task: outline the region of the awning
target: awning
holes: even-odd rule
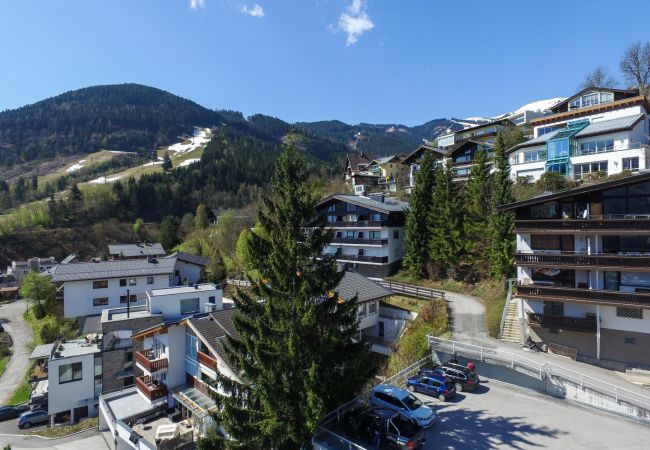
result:
[[[184,388],[172,392],[172,396],[180,403],[191,411],[192,414],[200,418],[208,415],[212,411],[216,410],[216,403],[208,396],[197,389],[192,387],[188,388]]]
[[[51,356],[52,350],[55,344],[50,342],[49,344],[45,344],[36,346],[30,356],[30,359],[38,359],[49,358]]]

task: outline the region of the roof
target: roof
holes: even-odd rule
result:
[[[520,148],[530,147],[540,145],[545,145],[547,141],[553,139],[557,135],[560,130],[556,130],[549,132],[530,140],[521,143],[514,146],[506,152],[509,153],[514,151]]]
[[[458,135],[470,131],[498,124],[506,124],[515,125],[507,118],[501,118],[492,121],[480,124],[470,127],[455,131],[454,134]]]
[[[350,165],[353,171],[356,171],[358,164],[370,164],[371,161],[379,156],[375,154],[368,154],[360,153],[362,154],[354,153],[348,153],[347,158]]]
[[[187,286],[176,286],[165,288],[161,288],[149,290],[148,293],[149,296],[157,296],[174,295],[179,294],[200,292],[213,291],[222,289],[211,283],[202,283],[204,284],[199,284]]]
[[[357,303],[362,303],[387,297],[393,294],[391,291],[366,277],[352,270],[346,270],[341,281],[335,290],[342,299],[347,300],[352,298],[357,294]]]
[[[368,197],[346,194],[335,194],[329,196],[322,200],[316,205],[317,207],[323,205],[332,200],[337,200],[361,206],[376,211],[389,213],[392,212],[403,212],[408,209],[409,204],[395,199],[389,198],[382,202]]]
[[[531,120],[531,126],[535,127],[541,125],[552,124],[561,121],[565,121],[577,118],[591,115],[606,111],[620,109],[639,105],[643,105],[646,111],[650,111],[650,104],[644,95],[638,95],[640,96],[631,97],[600,104],[588,107],[560,112]]]
[[[447,152],[443,149],[439,148],[425,145],[421,145],[408,155],[402,159],[401,164],[410,164],[414,160],[420,157],[425,151],[429,151],[443,155]]]
[[[395,159],[399,159],[399,155],[388,155],[390,156],[377,157],[373,159],[373,162],[375,162],[380,165],[387,163]]]
[[[488,147],[493,147],[493,144],[489,143],[485,141],[475,140],[477,139],[469,138],[471,139],[467,139],[463,140],[458,143],[448,152],[447,156],[451,156],[452,155],[457,151],[467,145],[470,144],[482,145]]]
[[[577,138],[624,130],[630,129],[637,125],[644,117],[644,114],[640,114],[603,121],[593,122],[575,135]]]
[[[196,317],[188,319],[187,322],[207,346],[224,361],[228,365],[228,357],[224,348],[224,343],[228,336],[239,340],[240,336],[233,323],[233,318],[236,308],[227,308],[207,315],[199,318]]]
[[[498,206],[498,209],[502,211],[512,210],[521,207],[545,203],[551,201],[583,194],[600,190],[614,188],[647,181],[650,181],[650,173],[644,173],[640,174],[634,174],[623,178],[617,179],[582,187],[571,189],[556,193],[542,195],[529,199]]]
[[[161,256],[165,255],[165,251],[160,243],[139,243],[135,244],[109,244],[108,246],[109,254],[115,256],[122,256],[128,258],[142,256]]]
[[[53,342],[48,344],[44,344],[36,346],[30,355],[29,359],[36,359],[49,358],[52,352],[52,350],[55,344]]]
[[[616,88],[600,87],[590,86],[585,88],[551,107],[551,111],[556,111],[560,109],[569,102],[576,97],[578,97],[589,91],[598,91],[613,92],[633,95],[638,94],[639,90],[637,89],[620,89]]]
[[[50,354],[54,357],[49,359],[60,359],[85,355],[101,352],[101,346],[96,343],[89,342],[84,339],[79,339],[77,340],[72,340],[64,342],[58,342],[53,345],[57,346],[54,353]]]
[[[180,252],[167,256],[167,258],[175,258],[180,261],[182,261],[191,264],[202,266],[207,266],[210,262],[209,258],[184,252]]]
[[[107,278],[115,278],[169,274],[173,273],[176,262],[176,258],[159,258],[157,259],[138,259],[79,263],[59,264],[56,268],[52,277],[52,282],[59,282],[76,281]]]

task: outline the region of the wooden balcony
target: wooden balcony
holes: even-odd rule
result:
[[[351,238],[336,237],[332,240],[331,244],[340,244],[361,245],[384,245],[388,243],[388,239]]]
[[[629,292],[596,290],[580,288],[560,287],[529,285],[518,285],[516,288],[517,296],[545,301],[564,301],[582,303],[601,304],[611,306],[621,306],[646,307],[650,306],[650,293]]]
[[[148,372],[151,373],[161,372],[167,370],[168,366],[168,362],[167,358],[156,358],[153,349],[144,349],[146,350],[135,351],[135,359],[136,363],[140,365],[144,369]]]
[[[164,383],[154,379],[150,376],[146,375],[148,376],[136,377],[136,383],[137,389],[143,394],[151,401],[159,400],[166,397],[168,392],[167,387]]]
[[[515,233],[539,233],[547,231],[565,234],[586,234],[590,233],[609,234],[646,234],[650,233],[650,216],[645,215],[641,216],[626,216],[624,215],[616,218],[608,216],[586,219],[557,219],[549,220],[545,219],[537,220],[515,220]]]
[[[553,267],[573,269],[598,268],[604,270],[620,270],[629,269],[641,272],[650,272],[650,256],[623,255],[615,254],[601,254],[561,253],[521,252],[515,254],[515,261],[516,265],[524,267]]]
[[[537,326],[545,328],[555,328],[578,331],[595,332],[597,327],[595,316],[588,316],[584,318],[580,318],[561,316],[554,316],[532,313],[528,313],[528,321],[531,326]]]
[[[197,353],[197,358],[200,364],[202,364],[208,367],[213,370],[217,371],[217,360],[211,356],[206,353],[199,351]]]

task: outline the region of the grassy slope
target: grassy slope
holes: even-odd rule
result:
[[[67,164],[54,171],[44,174],[38,177],[39,186],[44,186],[47,182],[54,183],[59,178],[67,174],[67,169],[73,164],[77,163],[82,160],[86,160],[83,164],[85,169],[118,157],[122,156],[123,154],[113,152],[106,150],[102,150],[100,151],[81,156],[71,164]]]
[[[0,358],[0,376],[1,376],[6,368],[7,365],[9,360],[9,356],[5,356],[5,357]]]

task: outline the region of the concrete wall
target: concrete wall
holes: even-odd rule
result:
[[[128,289],[131,295],[136,295],[143,294],[150,289],[162,288],[170,286],[170,275],[154,275],[154,284],[147,284],[147,276],[136,277],[136,285],[130,286],[120,286],[120,278],[116,278],[108,279],[108,287],[100,289],[93,289],[93,280],[71,281],[64,283],[64,318],[70,318],[101,314],[102,310],[126,305],[120,302],[120,296],[126,295]],[[108,297],[108,304],[103,306],[93,306],[93,298]],[[130,303],[133,305],[145,304],[143,301]]]
[[[200,282],[202,279],[202,267],[197,265],[188,263],[183,261],[177,260],[175,267],[174,280],[174,284],[178,285],[183,284],[194,284]],[[178,275],[175,273],[178,272]]]
[[[361,311],[365,311],[365,317],[360,317],[359,328],[360,330],[364,330],[371,327],[376,326],[379,314],[379,308],[378,301],[373,301],[371,302],[365,302],[358,305],[359,314],[361,314]],[[375,308],[375,312],[372,314],[370,314],[369,309],[371,304],[373,304]]]
[[[204,313],[206,304],[209,304],[209,297],[215,297],[215,305],[217,310],[222,309],[223,293],[222,289],[217,289],[205,290],[189,288],[186,292],[176,294],[158,295],[154,295],[150,296],[150,312],[153,314],[162,314],[166,320],[178,318],[182,317],[181,310],[181,300],[188,299],[199,298],[199,311]]]
[[[48,414],[54,414],[66,411],[71,411],[78,407],[83,406],[81,402],[85,400],[93,399],[95,396],[94,388],[95,384],[94,365],[94,353],[66,358],[50,360],[48,363]],[[78,362],[82,362],[82,379],[75,381],[59,384],[59,367],[65,365],[72,364]],[[93,415],[95,411],[92,401],[88,403],[88,409],[89,415]]]

